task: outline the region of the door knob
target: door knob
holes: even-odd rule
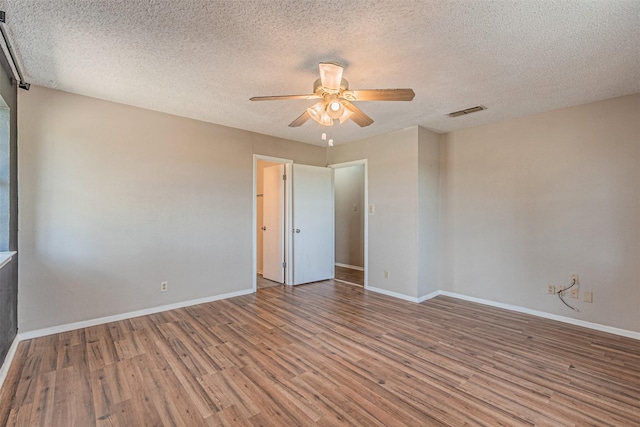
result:
[[[295,231],[296,233],[300,233],[301,230],[300,229],[296,229]]]
[[[263,226],[261,229],[264,231],[266,231],[266,226]]]

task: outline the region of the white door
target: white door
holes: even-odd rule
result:
[[[284,283],[284,270],[283,263],[285,259],[284,252],[284,223],[285,213],[284,182],[283,178],[284,174],[284,165],[278,165],[267,167],[263,169],[263,258],[263,278],[280,283]]]
[[[293,169],[292,193],[293,213],[293,285],[295,285],[334,278],[334,194],[333,169],[322,167],[294,164]]]

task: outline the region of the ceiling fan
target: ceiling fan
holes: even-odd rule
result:
[[[329,62],[323,62],[319,64],[320,78],[315,81],[312,94],[306,95],[264,96],[250,98],[251,101],[287,100],[296,99],[321,99],[317,103],[310,107],[290,124],[289,127],[299,127],[310,118],[325,126],[332,126],[337,119],[341,124],[350,119],[360,126],[364,127],[372,124],[373,120],[355,105],[351,101],[411,101],[415,95],[413,89],[378,89],[350,90],[348,81],[342,78],[344,68],[340,64]]]

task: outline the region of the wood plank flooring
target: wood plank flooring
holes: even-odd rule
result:
[[[328,280],[293,288],[282,286],[259,290],[256,294],[150,315],[21,342],[0,396],[0,426],[259,426],[334,426],[467,425],[540,426],[590,425],[640,426],[640,341],[441,296],[417,305]]]
[[[335,266],[335,279],[343,281],[362,286],[364,286],[364,271],[361,271],[345,267]]]
[[[262,274],[258,274],[256,283],[257,289],[262,289],[275,286],[282,286],[283,284],[272,281],[264,278]]]

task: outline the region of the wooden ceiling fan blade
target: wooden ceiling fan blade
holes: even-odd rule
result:
[[[328,89],[338,91],[341,84],[343,71],[343,67],[338,64],[333,63],[329,62],[319,64],[320,77],[322,86]]]
[[[414,91],[411,89],[367,89],[363,90],[355,90],[351,91],[355,100],[360,101],[410,101],[414,99],[415,95]]]
[[[265,96],[253,97],[249,99],[252,101],[262,101],[281,100],[285,100],[308,99],[316,99],[320,97],[315,94],[311,94],[307,95],[294,95],[272,96]]]
[[[310,117],[310,116],[307,111],[306,111],[287,126],[292,127],[298,127],[305,123]]]
[[[367,115],[355,105],[347,101],[342,101],[343,105],[349,110],[353,113],[350,117],[351,121],[352,120],[361,127],[365,127],[371,125],[374,121]]]

